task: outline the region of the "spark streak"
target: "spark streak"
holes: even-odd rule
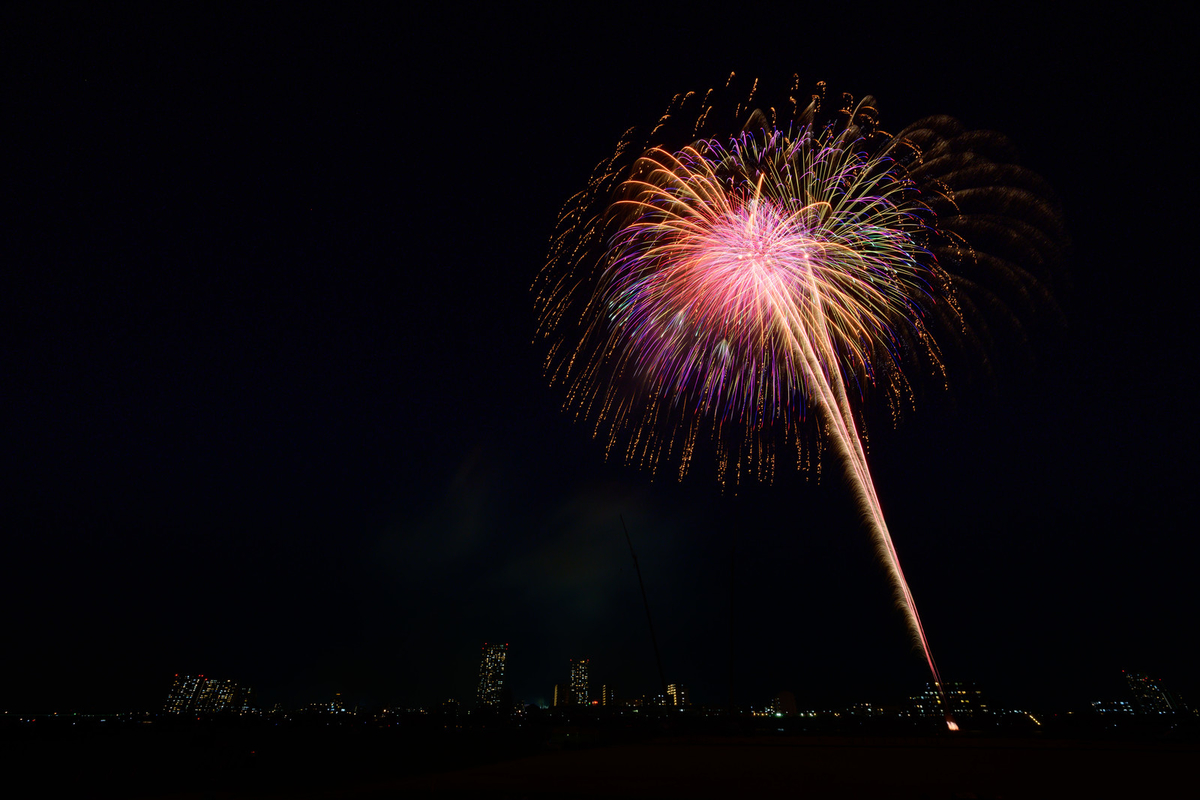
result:
[[[805,131],[791,142],[781,133],[735,138],[728,149],[709,141],[675,155],[654,149],[642,158],[645,178],[627,182],[628,198],[620,201],[633,221],[614,237],[609,313],[614,323],[612,348],[619,351],[626,336],[633,340],[625,349],[636,371],[658,385],[654,391],[683,393],[696,382],[705,387],[699,402],[727,414],[731,403],[747,403],[760,394],[757,368],[737,374],[728,354],[731,349],[753,368],[773,361],[772,398],[786,402],[778,387],[802,387],[829,432],[892,581],[897,600],[937,684],[941,683],[928,641],[879,504],[842,375],[847,359],[852,370],[871,372],[872,342],[892,340],[893,325],[922,326],[908,293],[923,284],[918,244],[919,218],[901,205],[906,184],[855,152],[844,136],[821,141]],[[721,173],[732,154],[733,177]],[[848,184],[857,193],[837,192]]]

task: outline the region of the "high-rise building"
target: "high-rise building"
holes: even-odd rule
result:
[[[948,712],[957,719],[970,719],[989,713],[981,691],[973,682],[946,682],[941,684],[927,683],[925,692],[910,699],[913,713],[917,716],[933,718],[942,718]],[[943,695],[948,706],[948,710],[942,703]]]
[[[682,708],[690,705],[686,688],[681,684],[668,684],[667,691],[668,704],[672,706]]]
[[[601,694],[601,706],[614,706],[616,703],[615,691],[613,687],[605,684],[606,685],[602,685]]]
[[[493,644],[483,643],[477,698],[479,706],[498,710],[501,704],[508,644]]]
[[[1150,677],[1144,674],[1123,671],[1128,685],[1132,693],[1137,713],[1150,715],[1175,713],[1188,711],[1179,696],[1167,690],[1161,680]]]
[[[184,714],[189,712],[204,680],[204,676],[176,675],[164,708],[164,714]]]
[[[577,705],[586,706],[588,702],[588,675],[589,659],[573,659],[571,663],[570,678],[570,689],[573,703]]]
[[[913,715],[917,717],[932,718],[942,718],[945,713],[940,696],[932,684],[927,684],[924,692],[910,697],[910,704]]]
[[[571,697],[568,685],[564,684],[555,684],[554,688],[553,703],[553,707],[559,707],[566,706],[571,704]]]
[[[796,714],[797,708],[794,694],[790,691],[784,690],[777,694],[772,703],[772,710],[777,713],[790,714]]]
[[[164,713],[178,715],[184,714],[247,713],[251,710],[253,691],[230,680],[222,680],[207,678],[203,675],[193,676],[176,674],[164,708]]]
[[[974,682],[951,682],[943,685],[953,716],[958,719],[971,719],[988,713],[988,709],[982,692]]]

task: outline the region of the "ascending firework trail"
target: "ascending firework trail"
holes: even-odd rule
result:
[[[859,430],[866,389],[881,391],[895,413],[913,394],[902,365],[945,377],[942,341],[970,348],[979,344],[973,332],[985,322],[976,307],[1002,308],[1002,316],[1053,304],[1031,270],[1046,271],[1063,237],[1041,178],[1006,161],[1008,145],[996,134],[965,131],[949,117],[928,118],[892,136],[879,130],[871,97],[856,104],[846,95],[832,113],[822,111],[824,87],[803,106],[795,101],[797,80],[785,103],[762,110],[752,106],[757,84],[728,111],[729,90],[680,97],[639,146],[631,133],[561,214],[546,266],[535,285],[541,335],[550,341],[546,366],[552,381],[567,385],[567,407],[605,433],[608,451],[623,441],[626,460],[653,469],[678,457],[680,479],[688,472],[701,431],[714,440],[719,480],[739,479],[745,463],[761,478],[771,479],[780,446],[795,446],[802,467],[824,439],[833,445],[855,492],[908,623],[940,691],[941,680],[874,489]]]

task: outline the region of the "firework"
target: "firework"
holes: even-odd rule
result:
[[[949,117],[931,117],[894,135],[879,130],[872,97],[855,104],[848,95],[830,114],[823,86],[804,105],[795,101],[796,80],[784,104],[763,110],[752,105],[758,85],[729,112],[729,90],[680,97],[639,145],[632,131],[561,214],[546,266],[535,285],[541,333],[550,343],[546,367],[552,380],[567,385],[567,408],[591,423],[610,451],[623,445],[625,460],[653,469],[676,462],[680,479],[688,472],[701,435],[715,442],[718,478],[740,480],[744,468],[769,481],[781,446],[795,445],[799,464],[819,463],[822,444],[833,446],[853,488],[914,636],[939,687],[937,668],[876,495],[862,442],[862,409],[867,392],[881,393],[894,412],[911,403],[913,391],[905,371],[947,375],[941,342],[974,347],[991,338],[989,319],[1014,317],[1028,306],[1049,305],[1043,285],[1033,274],[1052,260],[1062,234],[1040,178],[1009,163],[1010,147],[995,134],[966,131]]]

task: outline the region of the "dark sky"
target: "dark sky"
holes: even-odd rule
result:
[[[1010,10],[886,17],[761,11],[750,14],[568,12],[551,17],[448,9],[395,18],[300,16],[280,5],[253,19],[206,10],[122,16],[101,7],[2,11],[0,222],[1,577],[5,637],[0,709],[158,708],[174,672],[201,672],[255,685],[265,701],[296,705],[340,692],[377,705],[472,697],[481,643],[510,642],[509,677],[516,698],[547,701],[572,656],[591,657],[593,679],[629,696],[656,689],[657,675],[620,514],[637,546],[668,679],[685,682],[699,701],[724,702],[728,689],[731,550],[738,702],[759,704],[790,688],[802,705],[905,698],[926,679],[836,464],[817,483],[786,471],[775,484],[722,493],[711,468],[699,465],[682,484],[604,461],[602,446],[559,411],[562,395],[542,378],[530,289],[558,211],[629,126],[653,121],[677,91],[704,90],[729,74],[800,77],[878,96],[886,129],[938,112],[1011,136],[1027,164],[1055,186],[1073,242],[1068,274],[1056,276],[1066,327],[1031,325],[1030,357],[1007,360],[994,381],[955,375],[953,396],[929,393],[899,429],[872,428],[871,457],[878,491],[945,678],[978,681],[996,698],[1016,705],[1115,697],[1121,668],[1149,671],[1200,700],[1193,473],[1196,444],[1195,104],[1179,89],[1195,58],[1180,25],[1143,10],[1141,19],[1009,17]]]

